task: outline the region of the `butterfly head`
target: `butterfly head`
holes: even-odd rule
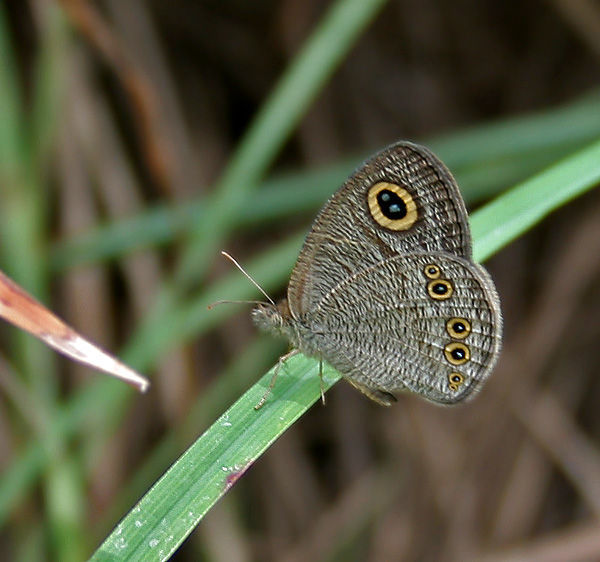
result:
[[[275,305],[267,302],[258,304],[252,311],[252,319],[254,323],[259,329],[273,333],[289,336],[289,326],[290,312],[287,299],[284,299]]]

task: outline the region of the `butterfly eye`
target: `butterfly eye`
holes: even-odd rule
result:
[[[461,365],[469,361],[470,357],[470,348],[463,343],[459,342],[453,342],[446,345],[444,349],[444,353],[446,358],[451,364],[456,365]]]
[[[395,231],[407,230],[411,228],[417,219],[418,215],[416,204],[411,194],[405,189],[395,184],[384,182],[379,182],[371,187],[368,192],[367,199],[370,213],[373,219],[381,226],[387,229]]]
[[[442,279],[434,279],[428,283],[427,287],[428,293],[430,297],[436,300],[443,300],[447,299],[451,297],[453,292],[453,287],[449,280]]]
[[[449,335],[453,338],[458,339],[464,339],[470,334],[471,330],[471,325],[466,319],[457,317],[453,317],[447,321],[446,326],[447,331]]]
[[[451,390],[456,392],[463,383],[464,381],[464,377],[461,373],[453,372],[448,375],[449,387]]]
[[[424,275],[430,279],[436,279],[440,277],[441,273],[440,269],[437,265],[433,264],[429,264],[424,267]]]

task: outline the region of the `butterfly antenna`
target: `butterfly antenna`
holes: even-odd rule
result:
[[[252,300],[219,300],[212,303],[207,306],[208,310],[211,310],[218,305],[225,304],[254,304],[261,305],[259,304],[265,305],[264,301]]]
[[[224,251],[221,251],[221,254],[232,262],[242,273],[267,299],[273,306],[276,306],[274,301],[271,298],[257,282],[246,272],[243,268],[231,255]]]

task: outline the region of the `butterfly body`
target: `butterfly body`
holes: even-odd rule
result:
[[[394,392],[412,391],[434,402],[450,404],[463,400],[479,387],[491,371],[498,355],[501,341],[501,316],[497,293],[487,272],[472,261],[470,234],[465,206],[455,181],[442,163],[428,149],[403,141],[389,147],[363,164],[327,202],[317,217],[300,253],[288,287],[288,296],[275,307],[263,304],[254,311],[253,318],[260,327],[285,335],[295,348],[307,355],[324,359],[340,372],[344,378],[377,402],[388,405],[395,401]]]

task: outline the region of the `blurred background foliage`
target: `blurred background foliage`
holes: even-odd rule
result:
[[[240,1],[144,0],[9,0],[0,4],[0,267],[82,332],[153,376],[153,387],[146,397],[54,356],[15,330],[2,326],[0,362],[3,407],[0,411],[0,557],[21,560],[80,560],[87,557],[142,494],[203,430],[285,351],[285,344],[257,335],[249,320],[249,307],[231,305],[207,312],[206,301],[254,293],[217,251],[226,246],[275,297],[282,294],[302,236],[319,206],[366,155],[401,137],[429,144],[454,172],[471,208],[600,138],[600,6],[592,0],[567,1],[392,0],[378,3],[346,39],[321,46],[329,58],[319,66],[302,68],[273,95],[275,84],[299,69],[290,65],[334,3],[322,0]],[[507,337],[499,367],[484,391],[472,403],[446,410],[406,395],[393,409],[382,409],[341,383],[328,393],[327,407],[316,406],[291,428],[212,510],[174,558],[184,560],[592,560],[600,558],[600,392],[598,339],[600,335],[600,199],[595,189],[559,211],[488,262],[503,301]]]

